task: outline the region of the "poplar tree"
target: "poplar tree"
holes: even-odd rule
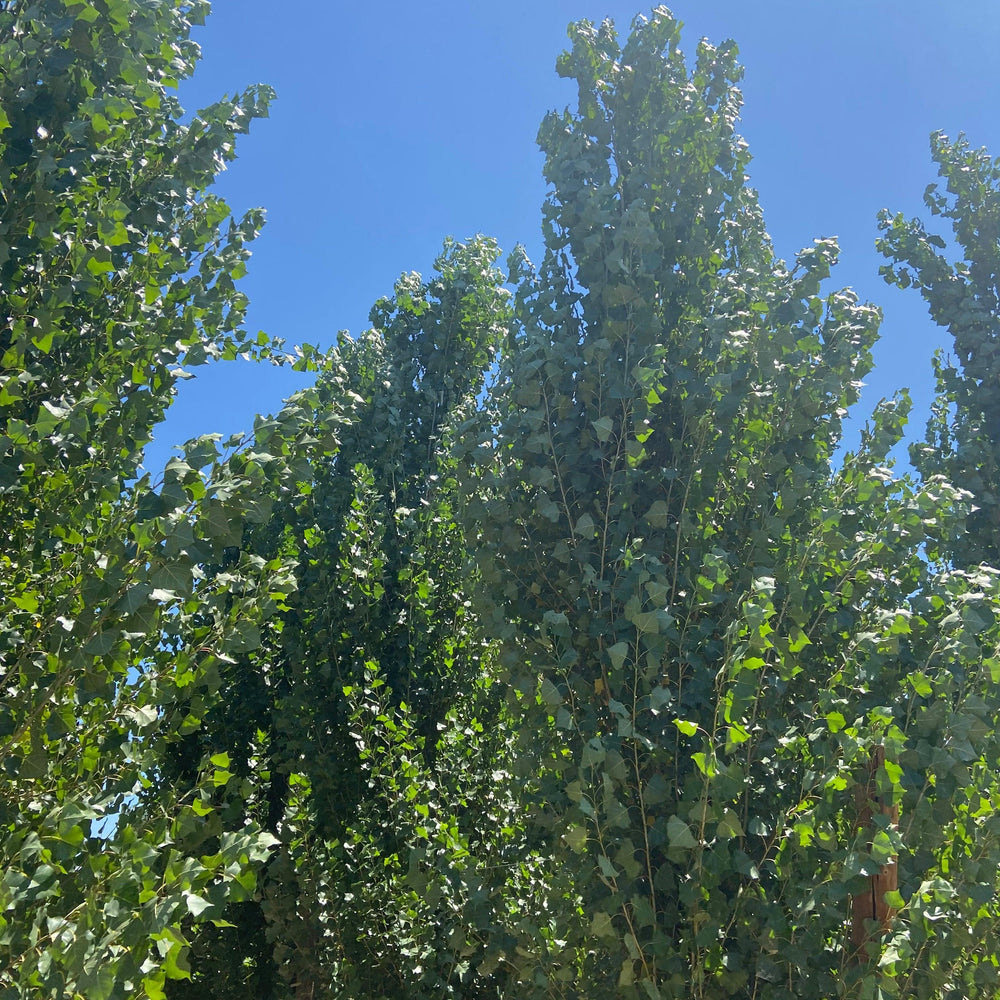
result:
[[[944,236],[929,230],[922,221],[882,212],[879,247],[889,262],[881,270],[887,282],[919,290],[933,318],[952,338],[954,353],[935,357],[937,397],[925,440],[911,445],[911,460],[924,476],[943,475],[972,493],[975,506],[954,552],[955,563],[1000,565],[1000,165],[983,149],[974,149],[964,135],[953,141],[940,133],[931,135],[931,153],[942,181],[929,185],[923,198],[930,215],[947,223],[951,231]],[[949,259],[949,247],[958,251],[957,260]]]
[[[6,695],[0,708],[0,992],[9,997],[520,998],[994,997],[998,936],[1000,592],[995,523],[998,166],[964,141],[932,140],[947,191],[928,190],[928,208],[952,222],[961,260],[919,222],[883,217],[887,279],[917,286],[955,338],[956,363],[938,359],[939,401],[912,478],[891,465],[910,410],[905,392],[876,406],[854,451],[841,452],[844,419],[872,362],[879,310],[828,286],[838,247],[822,238],[787,263],[776,256],[748,178],[749,150],[737,133],[740,69],[733,43],[681,52],[679,21],[658,7],[621,41],[611,24],[576,23],[558,71],[577,84],[576,108],[547,116],[539,132],[547,183],[541,262],[511,256],[509,301],[492,240],[448,241],[429,279],[406,274],[371,313],[372,330],[325,353],[303,347],[295,363],[318,378],[245,436],[195,438],[154,479],[141,468],[143,449],[189,368],[209,359],[286,360],[279,341],[245,336],[240,279],[262,215],[234,219],[208,188],[271,93],[257,86],[185,119],[172,91],[198,59],[189,31],[209,9],[201,0],[10,0],[0,6],[0,666]]]
[[[234,475],[220,464],[216,440],[193,441],[155,482],[141,467],[143,451],[188,366],[241,353],[276,354],[271,343],[248,344],[241,326],[247,298],[235,288],[263,217],[255,211],[238,220],[208,188],[234,154],[235,137],[266,112],[271,91],[259,86],[211,105],[185,123],[173,90],[193,69],[199,51],[188,35],[209,9],[200,0],[142,3],[131,0],[16,0],[0,4],[0,576],[0,676],[5,690],[0,713],[0,993],[12,997],[163,997],[165,979],[187,975],[184,920],[222,919],[228,901],[253,893],[255,865],[266,856],[270,840],[254,825],[226,828],[212,803],[225,768],[200,760],[197,781],[183,796],[163,787],[151,802],[157,747],[196,726],[218,688],[218,667],[252,639],[256,624],[288,589],[288,566],[240,563],[233,568],[241,599],[205,582],[200,566],[220,557],[246,521],[265,516],[255,497],[268,473]],[[270,427],[276,448],[294,441],[306,410],[293,404]]]
[[[193,779],[189,763],[224,755],[237,780],[226,792],[228,812],[263,823],[279,846],[264,870],[256,900],[232,908],[227,928],[203,927],[194,942],[191,982],[173,984],[172,997],[377,997],[503,996],[504,974],[487,971],[500,946],[493,933],[527,894],[520,868],[527,858],[509,777],[503,772],[512,739],[491,676],[491,652],[472,606],[477,579],[472,551],[477,529],[461,524],[460,509],[478,477],[474,467],[456,457],[456,438],[488,420],[479,404],[510,314],[495,242],[479,236],[463,244],[448,240],[429,279],[408,273],[371,309],[371,329],[335,347],[318,382],[318,421],[327,405],[341,412],[337,447],[301,464],[295,493],[275,493],[270,521],[246,531],[240,546],[257,559],[294,559],[294,592],[263,634],[262,643],[223,671],[223,700],[161,765],[167,784]]]
[[[997,573],[989,568],[963,573],[949,562],[963,525],[965,493],[939,476],[917,483],[892,471],[889,452],[902,435],[909,404],[905,394],[878,405],[855,452],[835,460],[844,418],[870,365],[880,314],[849,291],[823,290],[838,252],[833,240],[818,240],[788,265],[774,255],[747,172],[750,154],[734,129],[740,105],[735,46],[700,43],[690,65],[680,49],[680,23],[659,7],[621,43],[611,24],[576,24],[558,70],[578,85],[576,108],[547,116],[539,134],[550,191],[543,213],[544,255],[538,268],[519,260],[514,333],[505,353],[492,488],[478,508],[491,616],[536,806],[528,820],[549,845],[552,869],[570,870],[573,892],[550,925],[522,938],[516,959],[525,995],[609,997],[757,997],[993,995],[998,844],[991,803],[996,792]],[[898,888],[879,895],[885,923],[850,932],[850,897],[861,897],[889,867],[898,872]],[[566,943],[558,956],[544,948],[546,933]]]

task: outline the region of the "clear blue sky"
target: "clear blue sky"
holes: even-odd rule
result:
[[[570,20],[612,18],[623,33],[641,8],[620,0],[511,0],[500,6],[469,0],[354,2],[217,0],[209,23],[196,31],[205,56],[194,80],[181,87],[182,104],[193,109],[259,80],[279,93],[269,120],[256,123],[218,187],[236,211],[263,205],[270,220],[256,246],[243,287],[251,299],[248,325],[297,342],[332,344],[338,329],[363,330],[369,309],[402,271],[428,272],[445,236],[494,235],[506,252],[520,241],[537,260],[543,184],[535,135],[544,112],[573,103],[573,85],[556,77],[553,67]],[[855,417],[860,421],[880,397],[909,385],[917,405],[910,434],[921,434],[931,394],[930,353],[943,341],[916,294],[889,289],[878,276],[876,212],[883,207],[921,215],[923,189],[935,177],[927,148],[930,131],[960,132],[1000,156],[1000,4],[993,0],[944,3],[918,0],[679,0],[672,11],[685,22],[685,50],[692,52],[699,37],[737,40],[745,69],[742,131],[754,155],[751,171],[777,251],[786,259],[815,238],[837,235],[843,251],[833,281],[884,307],[885,319],[874,371]],[[147,469],[161,468],[171,446],[195,434],[249,429],[254,412],[272,412],[302,378],[267,366],[228,364],[196,369],[199,378],[187,383],[147,458]]]

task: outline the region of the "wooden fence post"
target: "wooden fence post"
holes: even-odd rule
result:
[[[890,930],[895,910],[886,902],[885,893],[898,890],[898,859],[894,856],[869,877],[866,891],[851,898],[850,959],[859,963],[866,954],[866,945]],[[893,828],[898,821],[898,807],[891,804],[891,795],[884,796],[878,792],[877,773],[885,764],[885,746],[876,746],[872,750],[865,780],[855,788],[855,798],[857,813],[855,831],[873,831],[873,815],[879,813],[888,817]]]

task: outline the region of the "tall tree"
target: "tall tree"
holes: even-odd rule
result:
[[[260,819],[282,844],[266,870],[259,900],[230,913],[232,928],[203,928],[195,947],[193,982],[176,984],[170,995],[228,997],[252,992],[255,997],[498,996],[503,977],[487,971],[502,946],[491,934],[514,901],[526,853],[516,823],[516,800],[503,770],[511,733],[496,723],[500,706],[491,683],[489,651],[471,606],[476,580],[470,542],[457,517],[475,470],[452,454],[463,426],[489,424],[479,405],[510,311],[493,241],[480,237],[463,244],[448,241],[428,281],[409,273],[371,311],[372,328],[354,340],[343,338],[317,388],[323,401],[352,400],[335,452],[316,456],[298,493],[275,499],[272,520],[245,533],[243,548],[268,560],[291,552],[297,564],[295,592],[258,649],[243,657],[224,673],[225,698],[190,737],[193,761],[224,752],[242,783],[232,789],[233,808]],[[163,771],[168,783],[177,779],[176,762]]]
[[[544,210],[545,255],[538,270],[520,261],[515,333],[506,350],[494,487],[475,514],[487,538],[481,563],[525,749],[524,774],[543,774],[533,824],[547,833],[552,865],[571,871],[579,898],[554,916],[552,934],[567,943],[559,957],[545,951],[543,935],[522,938],[516,959],[525,995],[609,997],[757,997],[874,996],[877,988],[935,996],[950,988],[984,989],[989,967],[960,947],[961,934],[995,927],[994,876],[977,865],[998,855],[995,830],[971,817],[994,794],[997,741],[987,706],[994,704],[997,578],[947,573],[942,561],[957,534],[962,494],[941,481],[917,487],[887,469],[887,453],[905,425],[906,397],[879,406],[858,453],[833,466],[842,420],[870,363],[879,315],[849,292],[820,293],[837,253],[833,241],[818,241],[789,267],[775,257],[746,177],[747,148],[733,130],[740,104],[735,46],[701,43],[690,69],[679,47],[680,23],[660,7],[621,46],[611,25],[577,24],[559,71],[578,83],[577,110],[548,116],[539,134],[551,191]],[[901,889],[892,948],[854,946],[847,938],[848,899],[898,853]],[[900,831],[884,815],[858,822],[875,788],[884,803],[904,810]],[[945,905],[954,938],[934,934],[934,909]]]
[[[953,336],[954,358],[939,356],[934,363],[939,392],[925,442],[911,445],[911,460],[924,476],[942,475],[972,492],[976,506],[952,555],[959,566],[984,562],[1000,567],[1000,164],[983,149],[973,149],[964,136],[952,141],[939,132],[931,136],[931,153],[945,188],[936,183],[928,187],[923,198],[931,215],[948,221],[959,259],[948,260],[946,239],[928,230],[920,220],[882,213],[879,248],[889,261],[881,270],[888,282],[918,289],[926,301],[933,319]]]
[[[491,240],[447,245],[429,281],[410,274],[372,312],[373,331],[322,356],[306,349],[298,364],[319,371],[318,384],[223,448],[212,435],[189,442],[156,484],[140,473],[141,452],[186,366],[213,357],[278,355],[272,342],[246,343],[236,288],[260,215],[234,221],[207,188],[269,96],[263,87],[205,110],[186,125],[168,91],[197,59],[188,29],[208,8],[197,0],[18,0],[0,3],[0,428],[0,664],[7,696],[0,711],[0,985],[10,997],[537,997],[993,997],[999,962],[1000,572],[976,563],[993,551],[949,477],[968,474],[982,510],[992,488],[996,166],[959,144],[939,147],[955,200],[930,199],[953,220],[968,261],[946,266],[921,228],[888,221],[887,253],[910,270],[956,335],[962,368],[943,373],[937,439],[954,402],[957,431],[919,484],[893,473],[888,456],[906,428],[906,395],[879,404],[857,450],[833,465],[843,417],[869,364],[879,315],[848,292],[823,293],[837,247],[823,239],[786,266],[769,245],[735,125],[740,103],[735,47],[700,44],[692,67],[680,52],[680,24],[660,7],[621,45],[611,25],[576,24],[559,70],[579,84],[577,110],[547,116],[540,133],[549,184],[541,268],[514,254],[514,308],[502,290]],[[878,900],[884,923],[847,930],[850,904],[891,868],[899,886]]]
[[[236,220],[207,188],[234,153],[234,138],[267,110],[270,91],[260,86],[206,108],[186,123],[171,90],[193,70],[198,52],[188,33],[209,8],[197,0],[148,3],[131,0],[16,0],[0,4],[0,598],[0,669],[5,693],[0,713],[0,868],[0,985],[6,997],[162,997],[165,978],[185,975],[182,917],[220,918],[227,900],[252,891],[254,863],[264,858],[269,840],[253,825],[226,829],[211,802],[225,769],[201,760],[198,783],[183,795],[166,791],[154,804],[143,801],[155,773],[156,747],[192,728],[216,695],[219,665],[253,640],[253,631],[290,585],[287,565],[237,564],[241,599],[203,578],[199,565],[220,558],[245,521],[268,516],[255,498],[260,484],[219,464],[215,441],[193,442],[154,485],[140,467],[142,452],[187,366],[244,351],[272,354],[271,345],[248,346],[241,328],[246,299],[235,287],[262,219],[258,211]],[[271,437],[290,446],[306,421],[307,406],[296,403],[271,425]]]

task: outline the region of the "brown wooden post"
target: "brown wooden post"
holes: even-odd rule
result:
[[[890,930],[895,910],[886,902],[885,892],[898,890],[898,867],[895,855],[888,863],[879,867],[878,871],[868,877],[867,890],[853,897],[851,903],[851,926],[850,931],[851,957],[852,961],[860,961],[866,955],[866,945]],[[887,797],[878,793],[877,772],[885,763],[885,746],[875,746],[872,751],[865,780],[855,789],[857,812],[855,831],[871,831],[873,814],[878,813],[888,816],[893,827],[898,823],[898,807],[891,804],[891,796]]]

